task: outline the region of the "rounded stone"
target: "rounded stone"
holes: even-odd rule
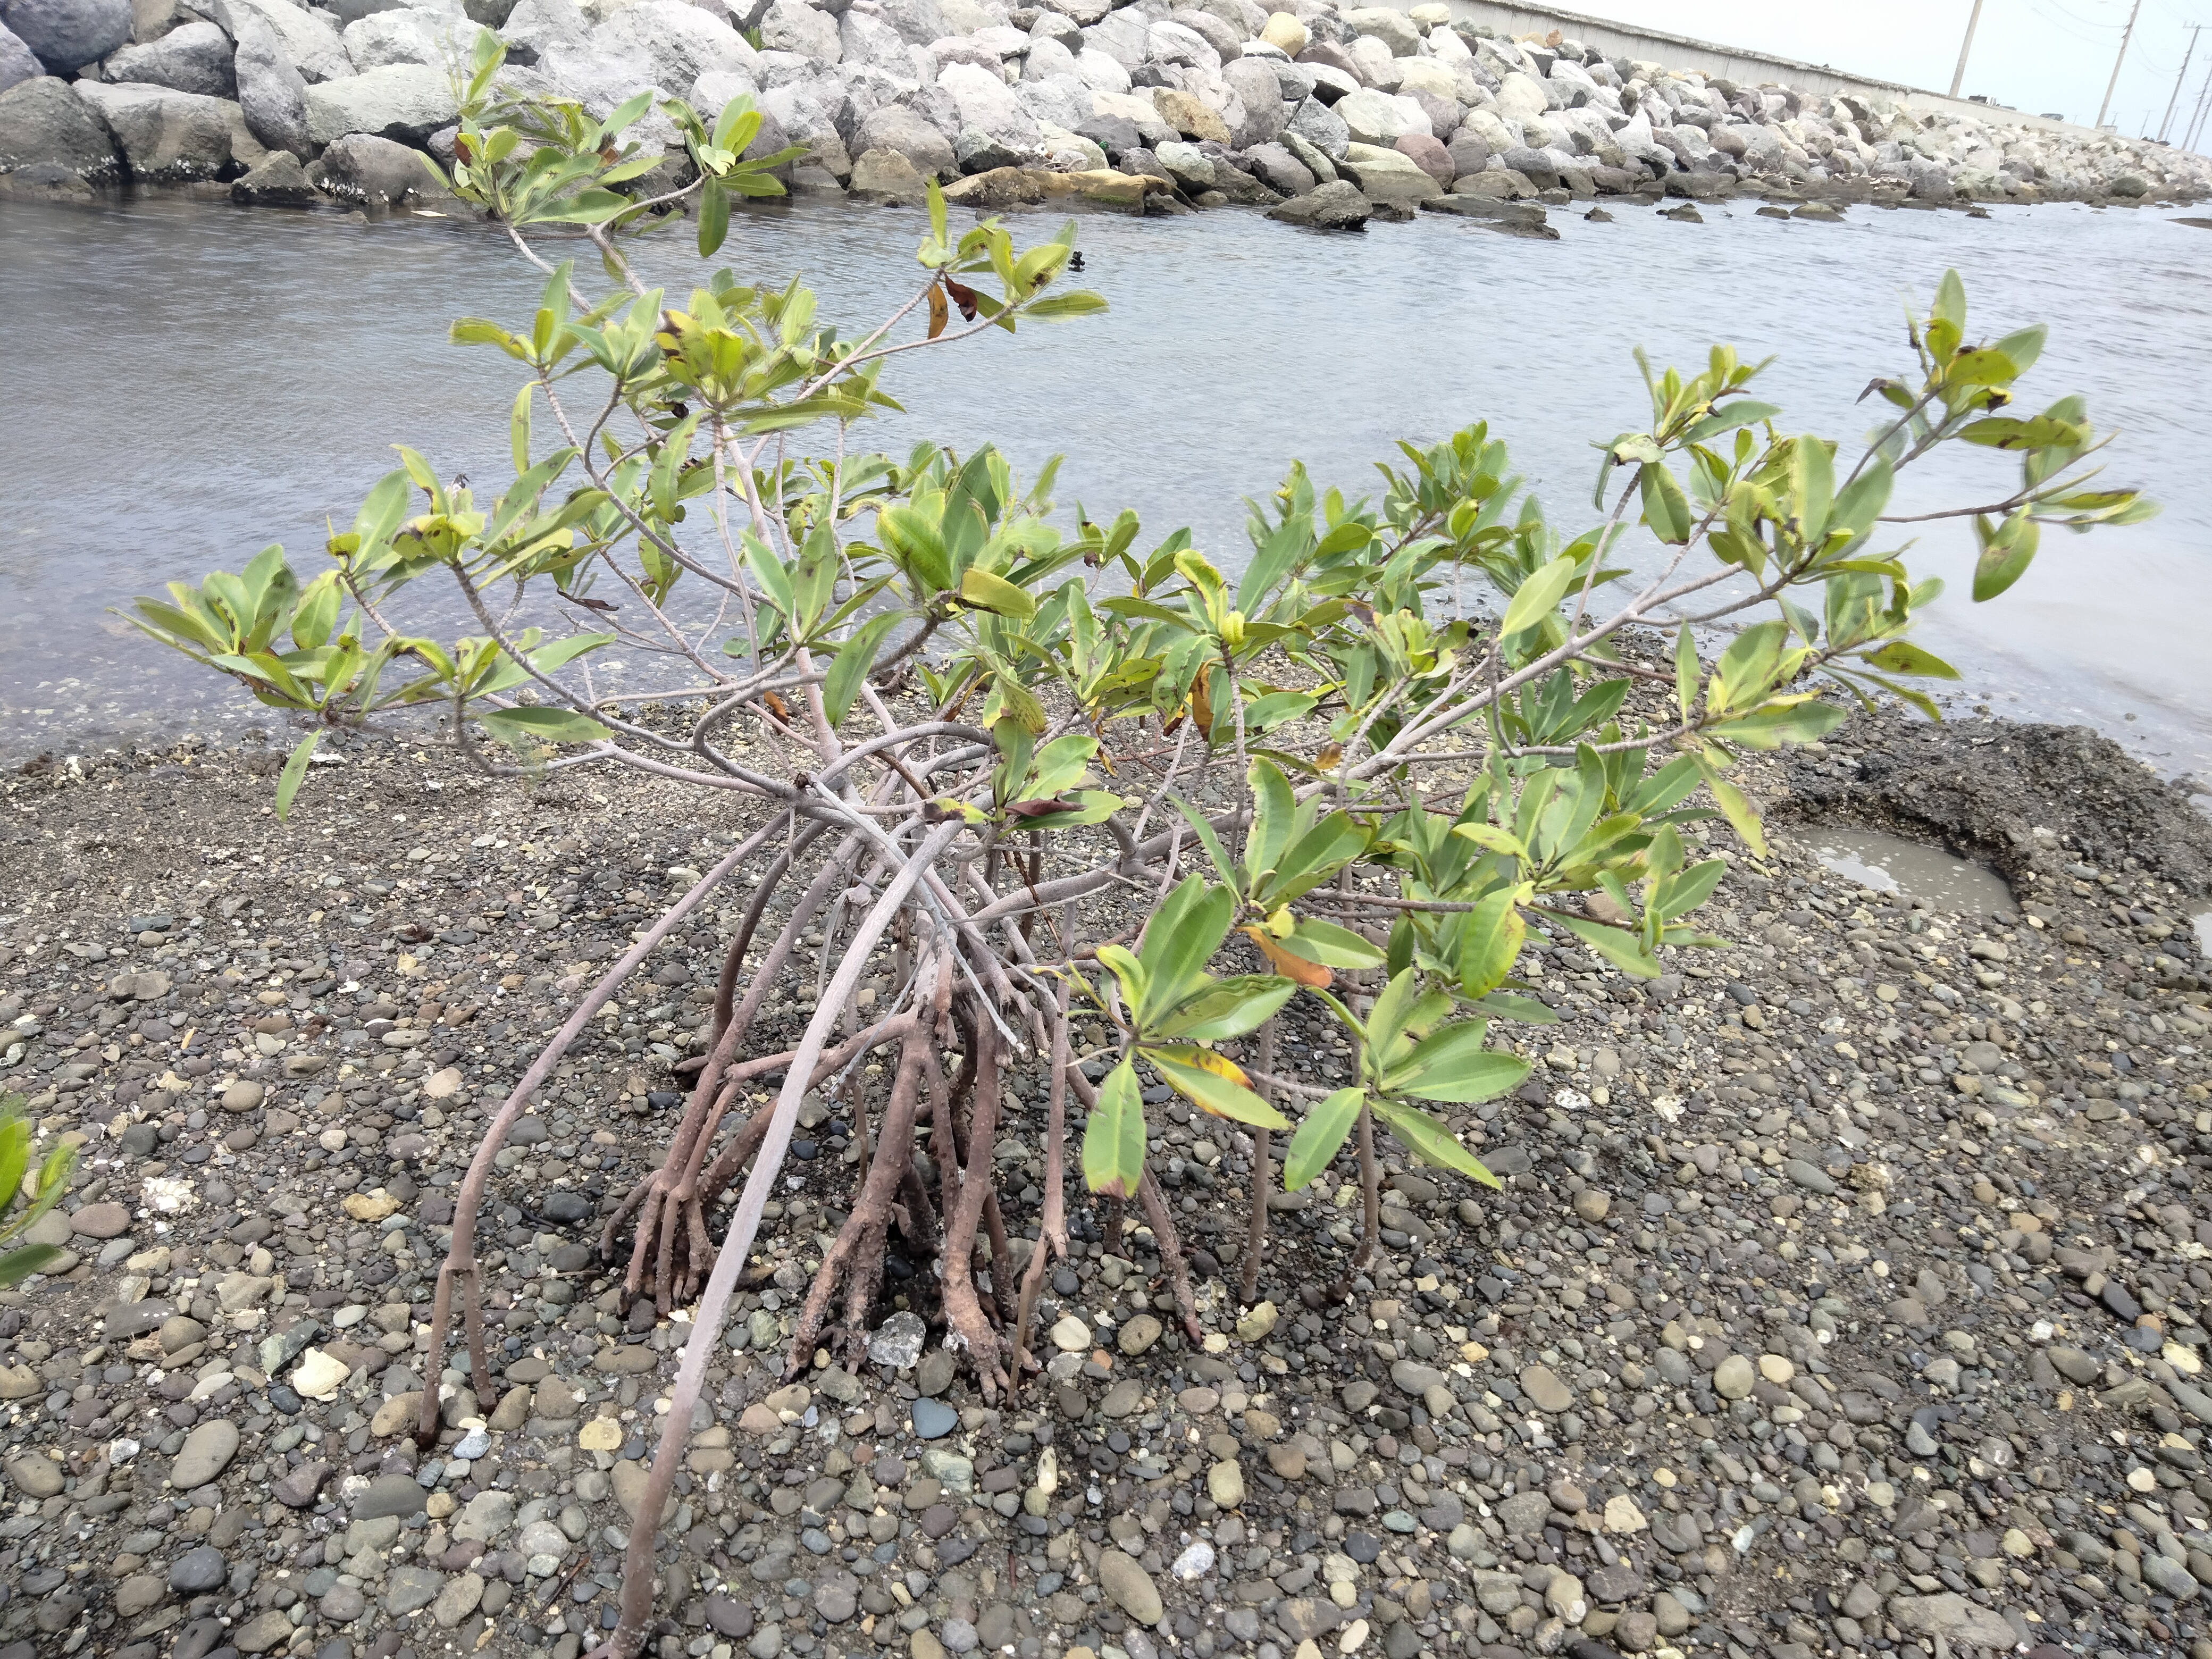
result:
[[[1097,1568],[1100,1584],[1113,1602],[1138,1624],[1148,1626],[1158,1624],[1164,1613],[1164,1601],[1150,1577],[1135,1560],[1117,1547],[1103,1551]]]
[[[1161,1322],[1150,1314],[1138,1314],[1122,1326],[1116,1344],[1124,1355],[1134,1357],[1147,1352],[1158,1340],[1163,1332]]]
[[[129,1210],[122,1204],[112,1200],[86,1205],[70,1217],[71,1230],[78,1236],[103,1240],[117,1238],[129,1229],[131,1218]]]
[[[240,1080],[231,1084],[223,1091],[219,1099],[221,1109],[234,1112],[245,1112],[258,1109],[265,1100],[266,1090],[262,1083],[248,1080]]]
[[[225,1583],[228,1573],[228,1567],[222,1551],[210,1545],[203,1545],[185,1553],[171,1565],[168,1576],[169,1587],[179,1594],[194,1595],[213,1590]]]
[[[1243,1504],[1245,1495],[1245,1480],[1240,1466],[1235,1460],[1225,1460],[1216,1463],[1209,1469],[1207,1476],[1208,1492],[1213,1502],[1223,1510],[1234,1510]]]
[[[237,1453],[241,1440],[238,1429],[228,1420],[217,1419],[200,1423],[190,1431],[171,1468],[169,1482],[179,1492],[188,1492],[212,1481],[221,1474]]]
[[[1759,1375],[1768,1382],[1779,1385],[1787,1385],[1795,1376],[1795,1365],[1790,1360],[1779,1355],[1768,1354],[1761,1357],[1757,1363]]]
[[[1072,1314],[1062,1317],[1051,1328],[1050,1337],[1055,1346],[1064,1352],[1074,1353],[1087,1351],[1092,1345],[1091,1328],[1084,1321]]]
[[[1732,1354],[1722,1361],[1713,1372],[1713,1388],[1722,1398],[1730,1401],[1743,1399],[1750,1394],[1754,1383],[1754,1372],[1752,1362],[1743,1356]]]
[[[1594,1224],[1603,1222],[1609,1212],[1612,1200],[1607,1193],[1587,1188],[1575,1195],[1572,1205],[1576,1215],[1585,1223]]]

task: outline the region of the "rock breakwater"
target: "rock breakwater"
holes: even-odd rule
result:
[[[1273,11],[1253,0],[1006,3],[1002,0],[448,0],[436,6],[340,0],[329,8],[261,0],[9,0],[0,14],[0,191],[66,198],[125,181],[228,190],[241,204],[293,206],[325,199],[379,208],[428,200],[441,192],[414,154],[450,157],[459,67],[487,29],[506,43],[509,88],[572,99],[599,115],[647,88],[712,113],[744,94],[768,113],[757,145],[805,151],[786,171],[789,188],[876,201],[916,199],[933,177],[980,208],[1079,195],[1129,210],[1174,212],[1235,203],[1268,206],[1296,223],[1346,228],[1428,205],[1528,234],[1528,215],[1493,214],[1474,204],[1649,195],[1706,200],[1743,191],[1811,202],[1950,204],[2197,199],[2212,191],[2212,162],[2149,143],[1909,107],[1884,97],[1745,85],[1600,52],[1559,35],[1510,40],[1429,3],[1408,10],[1294,0]],[[648,143],[673,142],[673,129],[651,117],[637,130]]]

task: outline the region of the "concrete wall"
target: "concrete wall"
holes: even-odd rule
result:
[[[1515,38],[1558,33],[1612,58],[1626,57],[1748,85],[1777,84],[1820,94],[1874,93],[1921,112],[1946,112],[1989,121],[2094,137],[2094,130],[2033,114],[1974,102],[1771,54],[1731,47],[1521,0],[1444,0],[1455,19],[1466,19]]]

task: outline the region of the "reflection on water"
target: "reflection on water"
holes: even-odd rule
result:
[[[1820,862],[1828,869],[1874,890],[1923,901],[1929,908],[1974,915],[2008,913],[2016,908],[2011,890],[2002,878],[1984,866],[1955,857],[1938,848],[1880,831],[1824,825],[1808,828],[1804,833]]]
[[[1759,220],[1738,204],[1692,227],[1630,210],[1604,226],[1555,213],[1560,242],[1523,241],[1433,216],[1352,237],[1297,233],[1239,211],[1168,220],[1085,219],[1085,280],[1113,302],[1109,317],[902,359],[885,383],[916,415],[884,419],[868,441],[895,450],[927,432],[963,446],[995,440],[1024,468],[1064,450],[1060,498],[1098,515],[1135,506],[1153,536],[1184,523],[1225,563],[1241,562],[1244,497],[1268,491],[1293,456],[1356,492],[1400,435],[1427,440],[1486,417],[1562,522],[1583,519],[1590,476],[1589,443],[1645,419],[1631,346],[1681,362],[1727,339],[1753,357],[1779,353],[1765,392],[1803,429],[1860,433],[1873,417],[1853,402],[1871,373],[1906,368],[1900,308],[1956,264],[1990,335],[2038,319],[2055,326],[2032,397],[2085,390],[2097,416],[2124,427],[2112,477],[2151,486],[2167,505],[2154,525],[2081,541],[2051,537],[2032,574],[1996,608],[1964,602],[1971,538],[1961,522],[1923,526],[1922,556],[1953,585],[1923,636],[1967,669],[1963,696],[2007,714],[2090,721],[2171,770],[2212,767],[2197,646],[2212,616],[2212,493],[2194,453],[2212,417],[2212,318],[2193,234],[2154,210],[1997,210],[1993,217],[1857,209],[1843,227]],[[504,479],[512,363],[446,340],[453,316],[527,317],[539,283],[501,241],[455,220],[356,225],[339,218],[146,201],[92,210],[0,203],[0,331],[8,342],[0,438],[0,755],[131,729],[237,726],[222,683],[179,669],[103,608],[217,565],[234,569],[272,538],[307,554],[407,441],[445,472]],[[801,266],[823,290],[825,315],[866,324],[912,291],[919,215],[818,204],[741,218],[726,254],[742,270],[777,276]],[[1899,511],[2002,495],[2010,464],[1980,452],[1900,489]],[[699,271],[673,238],[649,254],[655,280],[684,285]]]

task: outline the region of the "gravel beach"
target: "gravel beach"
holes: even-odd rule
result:
[[[1520,1032],[1540,1070],[1516,1097],[1460,1113],[1462,1136],[1505,1182],[1492,1194],[1386,1152],[1382,1257],[1333,1303],[1359,1220],[1351,1163],[1276,1197],[1259,1307],[1235,1303],[1250,1143],[1170,1101],[1152,1152],[1196,1266],[1203,1346],[1186,1343],[1146,1232],[1115,1258],[1079,1208],[1082,1261],[1053,1273],[1040,1316],[1048,1370],[988,1409],[940,1340],[934,1293],[894,1257],[868,1364],[781,1382],[784,1334],[852,1188],[848,1123],[811,1105],[743,1288],[662,1539],[659,1654],[1110,1659],[1647,1654],[2212,1654],[2212,1470],[2206,1468],[2212,976],[2191,927],[2212,872],[2212,826],[2117,747],[2078,728],[1880,720],[1755,775],[1774,833],[1765,862],[1737,850],[1708,915],[1734,945],[1635,986],[1565,940],[1530,939],[1559,1025]],[[408,1434],[452,1194],[488,1115],[592,977],[750,824],[690,794],[560,776],[526,793],[400,743],[360,741],[312,777],[286,826],[267,810],[279,749],[144,750],[43,764],[0,783],[0,1062],[43,1133],[84,1141],[76,1188],[40,1231],[69,1255],[0,1300],[0,1657],[577,1654],[612,1626],[621,1554],[687,1322],[641,1300],[624,1314],[598,1223],[656,1163],[709,1017],[723,931],[750,895],[726,889],[647,966],[562,1065],[501,1157],[483,1233],[495,1389],[447,1370],[440,1444],[419,1456]],[[1944,841],[2006,877],[2014,902],[1964,915],[1863,889],[1811,858],[1808,826],[1835,818]],[[1036,1231],[1044,1079],[1013,1075],[1000,1151],[1012,1233]],[[1317,1083],[1345,1074],[1329,1029],[1293,1012],[1282,1067]],[[792,1031],[811,1005],[811,970],[775,994]]]

